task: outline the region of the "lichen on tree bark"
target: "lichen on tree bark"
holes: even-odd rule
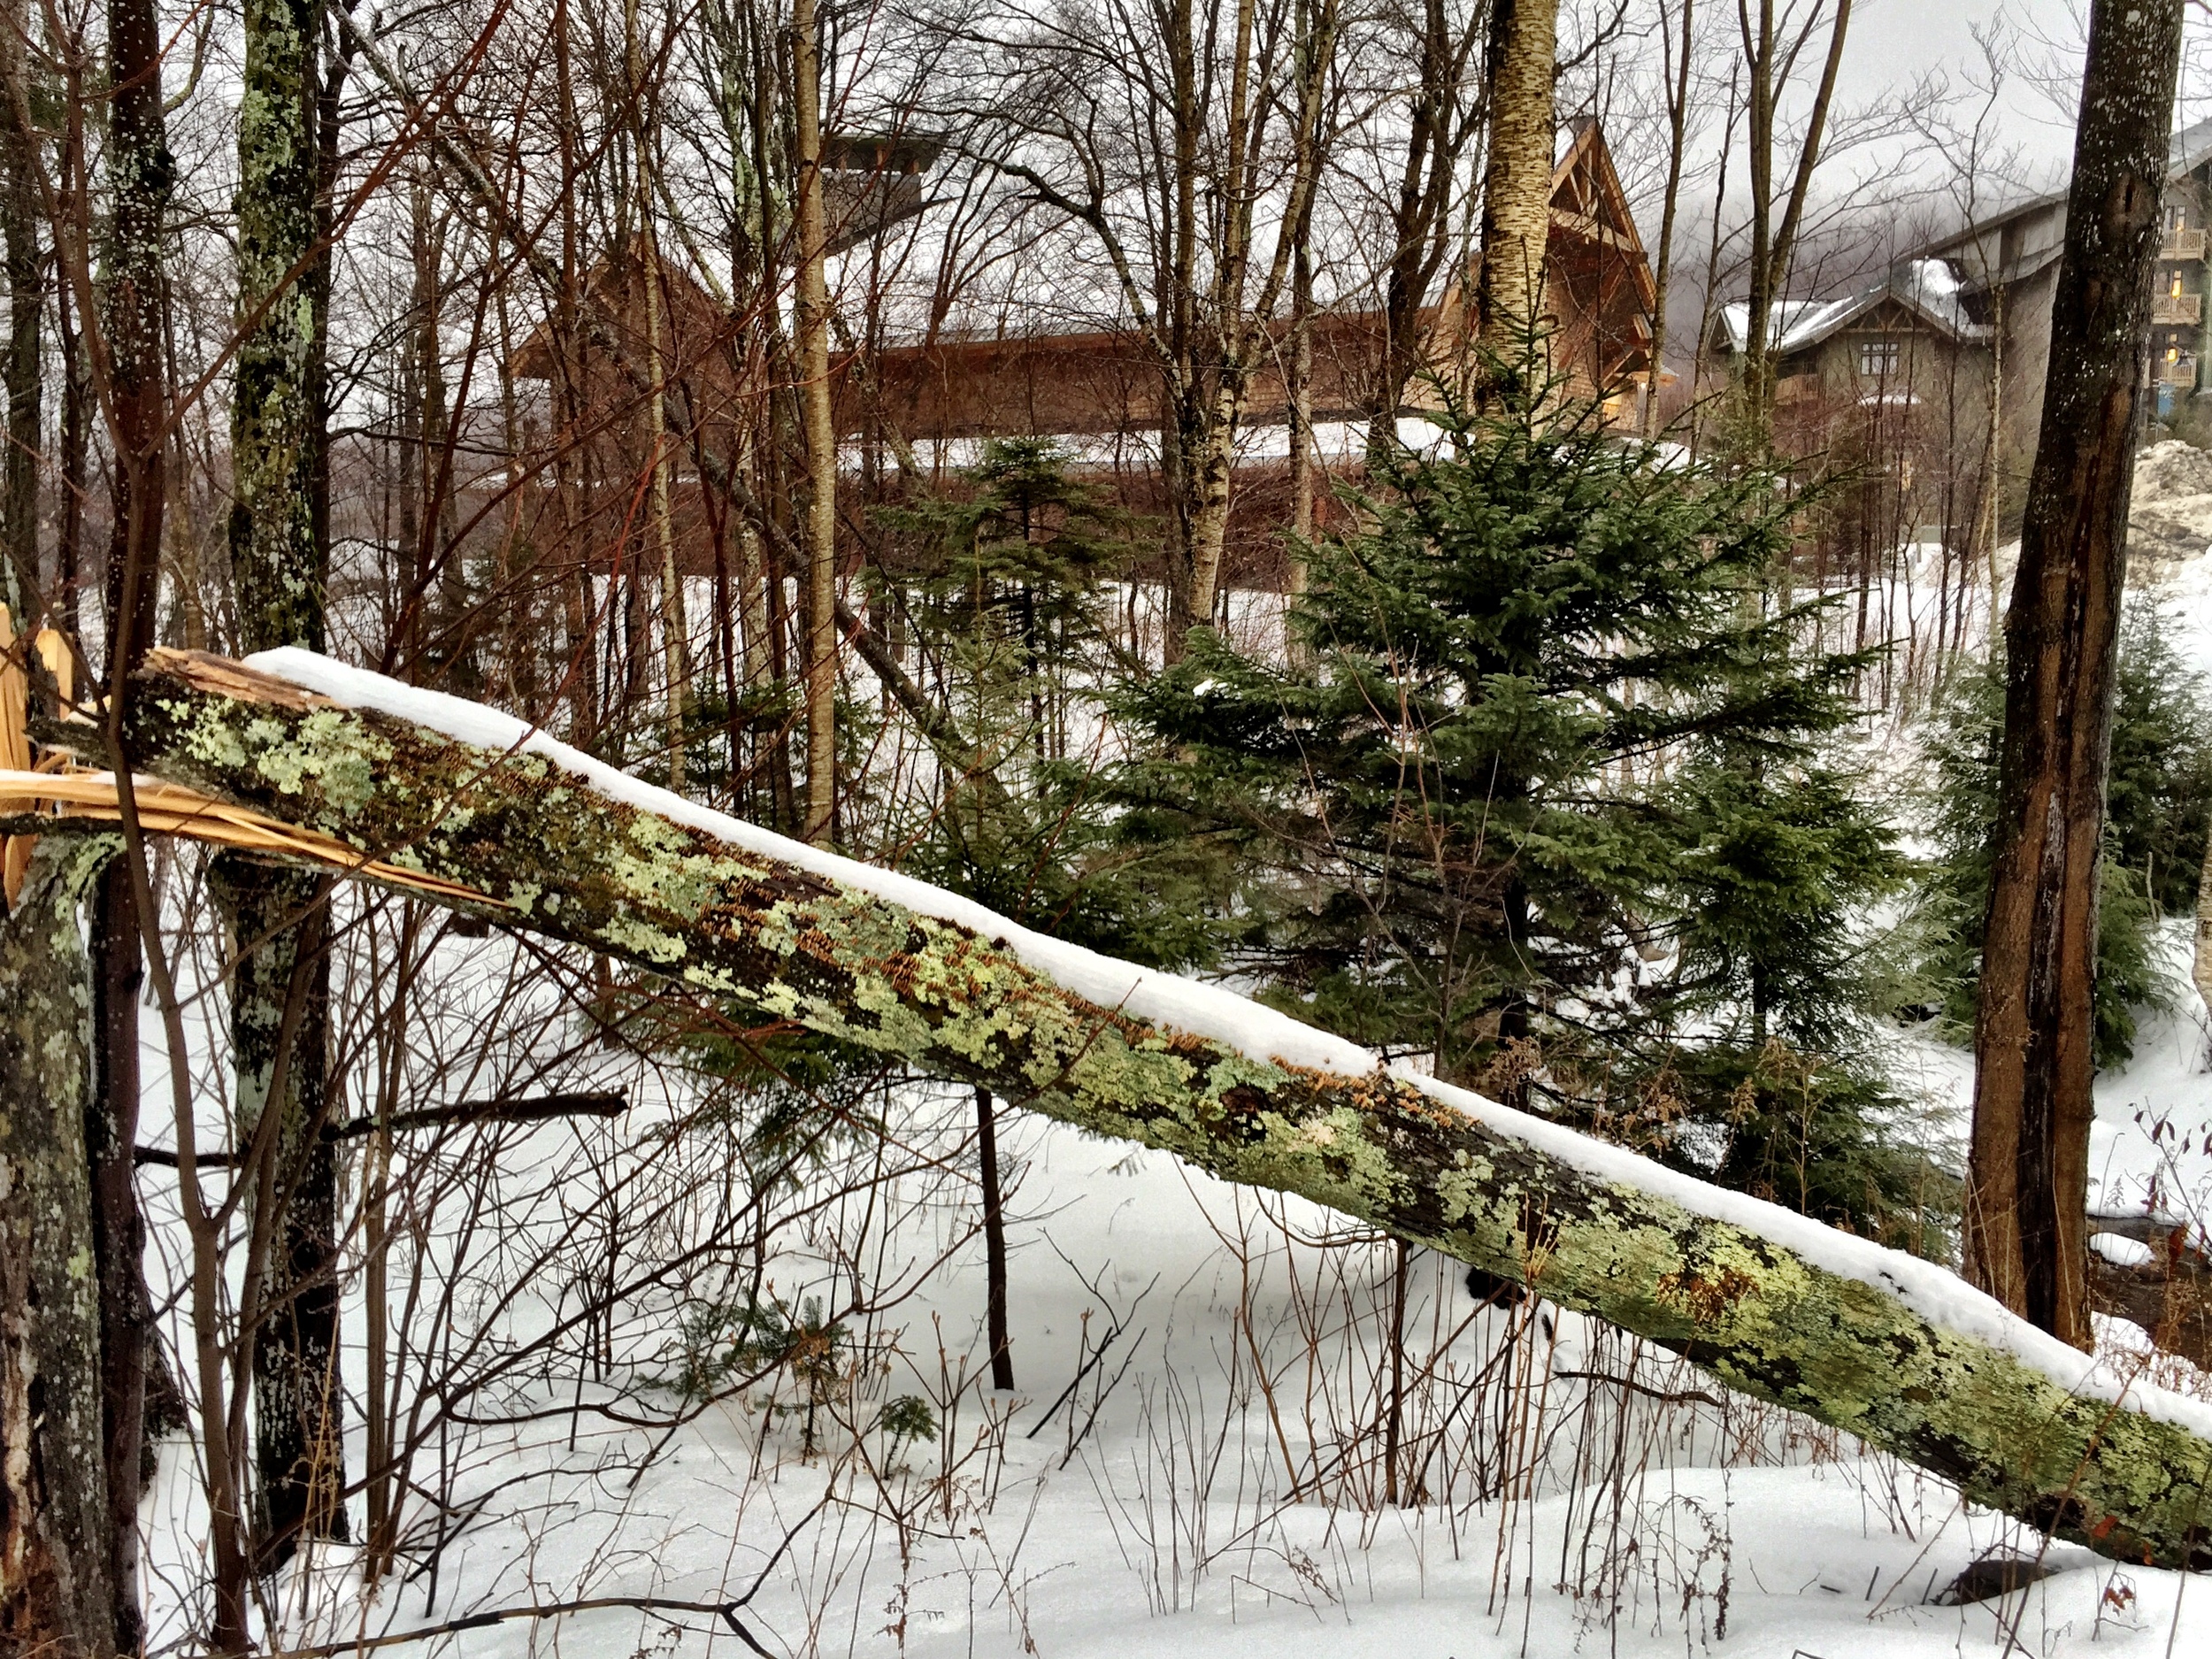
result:
[[[702,991],[901,1059],[920,1072],[990,1087],[1017,1106],[1166,1150],[1224,1179],[1305,1195],[1679,1351],[1728,1385],[1804,1412],[1956,1482],[1967,1496],[2116,1556],[2170,1566],[2212,1567],[2212,1442],[2150,1412],[2077,1394],[2008,1350],[1933,1323],[1882,1288],[1824,1269],[1771,1238],[1588,1171],[1379,1071],[1352,1077],[1279,1064],[1087,1001],[987,938],[601,794],[541,755],[493,753],[384,715],[340,709],[286,683],[165,652],[134,700],[134,751],[147,772],[336,838],[368,855],[481,893],[480,914],[616,956]]]
[[[268,1110],[279,1114],[273,1178],[256,1192],[274,1211],[269,1254],[249,1307],[255,1395],[256,1526],[263,1566],[288,1558],[302,1535],[346,1536],[336,1402],[335,1161],[319,1134],[325,1110],[328,974],[322,896],[314,878],[225,860],[217,887],[237,938],[240,959],[232,977],[232,1033],[238,1119],[250,1127]],[[319,8],[307,0],[246,0],[239,135],[239,304],[242,320],[232,417],[233,492],[230,543],[241,642],[249,650],[288,644],[320,649],[325,631],[326,550],[318,534],[316,469],[324,438],[319,296],[326,257],[319,202]]]
[[[112,836],[46,839],[38,846],[17,906],[0,926],[0,1651],[54,1654],[58,1659],[102,1659],[119,1651],[100,1380],[101,1317],[84,1122],[89,1088],[90,976],[78,918],[79,904],[116,845]]]
[[[250,649],[280,641],[321,649],[323,628],[322,577],[311,511],[315,419],[311,397],[319,336],[308,276],[318,246],[314,111],[319,8],[302,0],[247,0],[243,86],[239,110],[238,272],[242,322],[232,411],[233,500],[230,538],[242,637]]]

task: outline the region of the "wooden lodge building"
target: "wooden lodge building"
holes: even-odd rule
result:
[[[1048,334],[941,339],[886,349],[872,365],[874,404],[909,442],[981,436],[1095,434],[1157,431],[1163,418],[1159,374],[1147,341],[1131,331],[1100,330]],[[1654,290],[1649,265],[1601,131],[1594,120],[1577,121],[1555,171],[1546,276],[1555,360],[1579,393],[1609,393],[1624,419],[1637,413],[1647,384]],[[1386,330],[1382,312],[1327,310],[1312,319],[1312,404],[1315,421],[1365,424],[1373,415]],[[1417,319],[1432,367],[1446,371],[1468,346],[1465,285],[1456,280]],[[1288,419],[1288,394],[1279,358],[1263,365],[1250,389],[1244,419],[1249,427],[1280,426]],[[1402,413],[1435,406],[1433,385],[1416,380]],[[858,400],[849,400],[853,431],[862,419]]]
[[[1947,595],[1986,563],[1990,546],[1991,330],[1976,318],[1955,272],[1940,260],[1918,257],[1835,298],[1778,300],[1770,319],[1775,448],[1813,476],[1827,475],[1797,552],[1801,577],[1821,592],[1855,587],[1860,595],[1855,629],[1860,642],[1879,636],[1886,622],[1869,614],[1870,592],[1908,546],[1934,548],[1947,618],[1962,626]],[[1748,307],[1740,302],[1718,307],[1701,347],[1701,382],[1716,392],[1732,382],[1748,340]]]
[[[754,438],[763,365],[746,365],[729,310],[672,245],[661,246],[657,305],[645,304],[642,251],[591,275],[593,330],[573,329],[565,365],[542,326],[509,359],[512,378],[532,388],[529,446],[583,510],[592,563],[651,562],[648,457],[657,442],[672,461],[670,520],[680,569],[704,575],[727,550],[732,505],[700,490],[693,441],[723,457],[742,457]],[[1163,411],[1163,380],[1146,339],[1133,331],[1100,330],[896,342],[861,361],[848,350],[833,367],[848,467],[872,481],[889,472],[888,457],[903,448],[936,465],[959,461],[989,436],[1064,437],[1079,462],[1136,513],[1158,513],[1164,506],[1155,452]],[[1609,414],[1625,425],[1639,419],[1649,387],[1653,276],[1600,127],[1578,120],[1565,134],[1555,172],[1547,275],[1553,357],[1578,391],[1608,396]],[[1231,589],[1279,587],[1289,484],[1281,441],[1289,401],[1279,362],[1265,363],[1254,379],[1247,403],[1223,581]],[[1383,313],[1329,309],[1312,319],[1311,402],[1317,430],[1336,423],[1342,442],[1316,445],[1325,480],[1355,472],[1376,401],[1385,333]],[[885,141],[833,157],[875,173],[830,193],[832,204],[887,201],[887,218],[903,218],[924,206],[916,176],[932,157]],[[1456,280],[1419,318],[1426,360],[1445,376],[1467,354],[1466,285]],[[687,431],[654,434],[641,387],[665,382],[688,412]],[[1424,375],[1410,387],[1402,417],[1435,407],[1434,381]],[[847,516],[860,563],[864,511]],[[570,506],[568,538],[584,528]],[[768,489],[791,488],[771,470]]]
[[[2055,293],[2066,228],[2067,196],[2063,190],[2026,198],[1989,214],[1921,250],[1921,257],[1942,261],[1958,280],[1963,304],[1994,344],[2002,383],[1998,396],[1999,459],[2008,525],[2017,512],[2039,437]],[[2170,138],[2146,371],[2156,419],[2205,420],[2204,405],[2192,400],[2212,397],[2212,119],[2184,127]]]

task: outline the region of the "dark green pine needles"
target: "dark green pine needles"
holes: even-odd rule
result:
[[[1328,1028],[1398,1054],[1432,1055],[1440,1074],[1608,1134],[1730,1185],[1915,1248],[1951,1190],[1902,1133],[1909,1116],[1864,1056],[1858,918],[1902,871],[1887,831],[1837,759],[1867,658],[1820,647],[1817,604],[1793,597],[1790,549],[1805,499],[1770,471],[1709,465],[1606,432],[1598,405],[1510,375],[1488,411],[1445,413],[1435,450],[1373,453],[1367,493],[1348,502],[1355,529],[1313,549],[1311,588],[1290,606],[1288,652],[1250,657],[1202,633],[1184,664],[1125,694],[1118,711],[1152,741],[1124,777],[1125,834],[1159,841],[1234,843],[1239,879],[1213,899],[1229,957],[1276,1002]]]
[[[2096,1059],[2101,1067],[2120,1064],[2131,1056],[2139,1010],[2159,1003],[2164,988],[2154,960],[2154,930],[2160,918],[2194,908],[2212,810],[2212,716],[2206,713],[2204,677],[2189,671],[2166,635],[2167,624],[2150,600],[2130,600],[2121,631],[2111,739],[2107,824],[2100,888],[2097,975],[2093,1002]],[[1934,1016],[1952,1039],[1971,1041],[1990,877],[2004,695],[2002,652],[1962,672],[1939,699],[1924,729],[1924,795],[1933,848],[1922,869],[1904,929],[1904,972],[1891,998],[1903,1013]]]

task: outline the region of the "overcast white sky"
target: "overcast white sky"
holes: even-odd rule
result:
[[[1855,0],[1837,102],[1838,116],[1817,182],[1798,281],[1816,286],[1858,280],[1857,262],[1896,255],[1951,225],[1961,210],[1964,145],[1932,139],[1916,124],[1855,145],[1839,136],[1852,112],[1893,103],[1939,75],[1954,95],[1932,119],[1954,129],[1972,124],[1980,101],[1972,88],[1988,72],[1975,31],[1995,32],[2008,65],[1997,110],[1984,121],[1986,143],[1971,191],[1978,211],[2022,195],[2064,188],[2072,144],[2072,102],[2078,88],[2088,0]],[[1611,137],[1641,216],[1653,215],[1664,159],[1660,130],[1648,115],[1624,119]],[[2212,14],[2193,4],[2177,108],[2177,125],[2212,116]],[[1701,30],[1719,74],[1734,57],[1735,7],[1732,0],[1699,0]],[[1720,128],[1709,109],[1694,142],[1687,190],[1708,202]],[[1785,123],[1801,116],[1817,72],[1824,29],[1793,88]],[[1867,242],[1869,210],[1888,223],[1897,245],[1885,254]],[[1616,0],[1579,0],[1582,26],[1613,14]],[[1729,193],[1732,204],[1745,186],[1740,150],[1731,163]],[[1824,204],[1843,237],[1831,246],[1822,235]],[[1785,15],[1801,12],[1815,0],[1783,0]],[[1685,234],[1701,245],[1702,226]]]
[[[2072,76],[2078,78],[2087,0],[1857,0],[1847,47],[1844,89],[1856,101],[1909,82],[1925,65],[1957,65],[1978,56],[1971,31],[2000,19],[2024,55],[2053,60],[2054,53],[2038,40],[2065,54]],[[2022,146],[2027,164],[2054,185],[2061,183],[2071,145],[2070,115],[2059,111],[2045,95],[2023,81],[2012,88],[2006,136]],[[2177,124],[2212,115],[2212,67],[2204,14],[2193,7],[2189,16],[2191,48],[2178,88]]]

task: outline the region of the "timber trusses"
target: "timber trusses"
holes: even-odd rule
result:
[[[2122,1560],[2212,1568],[2212,1407],[2121,1376],[2025,1325],[1946,1271],[1427,1079],[1383,1069],[1363,1050],[1214,987],[1173,979],[1035,935],[948,893],[792,842],[612,772],[501,713],[290,650],[245,664],[165,650],[153,654],[134,686],[126,737],[137,768],[129,809],[144,826],[357,875],[515,928],[579,944],[744,1007],[879,1052],[924,1075],[980,1085],[1050,1118],[1161,1148],[1225,1179],[1303,1195],[1678,1351],[1726,1385],[1802,1412],[1955,1482],[1965,1496]],[[0,795],[57,803],[65,816],[14,817],[5,829],[98,829],[125,809],[112,777],[0,772]]]

